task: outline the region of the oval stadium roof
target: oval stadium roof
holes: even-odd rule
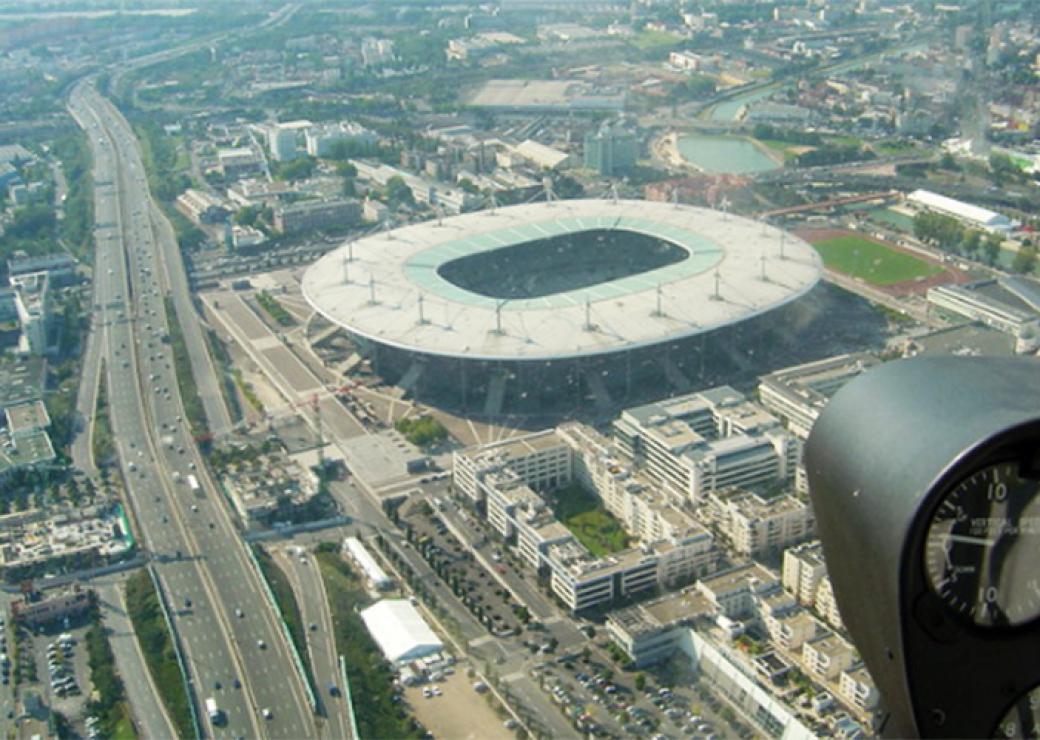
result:
[[[807,293],[819,280],[822,268],[817,252],[804,241],[773,227],[744,218],[694,206],[634,200],[566,200],[498,208],[409,226],[359,239],[325,255],[307,270],[301,283],[304,296],[319,313],[350,332],[382,344],[426,354],[492,360],[546,360],[591,356],[651,345],[724,327],[779,307]],[[457,258],[541,239],[595,229],[631,231],[661,238],[687,251],[688,257],[673,264],[583,288],[534,298],[501,300],[462,289],[441,277],[439,266]]]

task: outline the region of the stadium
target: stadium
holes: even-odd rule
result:
[[[816,252],[805,241],[765,224],[717,211],[676,204],[629,200],[567,200],[512,206],[425,222],[367,236],[329,252],[308,269],[302,280],[303,296],[322,317],[345,330],[380,377],[438,406],[489,415],[554,413],[582,407],[605,408],[639,399],[647,390],[681,389],[702,376],[713,355],[712,341],[722,333],[747,331],[757,320],[807,294],[820,280],[822,265]]]

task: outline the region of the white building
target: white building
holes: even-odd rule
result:
[[[1012,230],[1016,224],[1008,217],[1002,214],[929,191],[925,190],[917,190],[907,195],[907,201],[918,208],[935,212],[955,218],[970,226],[990,232],[1001,233],[1006,233]]]
[[[844,671],[840,674],[839,685],[839,694],[847,702],[864,711],[870,711],[875,707],[879,699],[879,695],[873,680],[866,668],[862,666],[854,669]]]
[[[359,124],[349,121],[343,121],[336,124],[314,126],[306,130],[304,135],[307,154],[314,157],[325,157],[332,153],[334,145],[340,142],[350,142],[366,146],[374,146],[379,138],[372,132]]]
[[[649,477],[663,485],[667,491],[696,504],[706,493],[733,486],[749,486],[793,479],[800,453],[799,441],[783,429],[777,419],[728,386],[716,388],[625,410],[614,424],[614,436],[620,451]]]
[[[710,499],[719,528],[730,540],[736,552],[745,555],[758,555],[773,550],[779,550],[806,539],[815,533],[815,518],[811,507],[805,502],[788,494],[767,498],[755,493],[738,490],[732,493],[713,494]]]
[[[380,590],[388,589],[393,585],[393,581],[383,570],[358,538],[352,536],[344,539],[343,546],[343,552],[363,573],[366,579],[373,588]]]
[[[391,63],[395,60],[393,41],[388,39],[380,39],[369,37],[362,40],[361,53],[363,65],[367,67],[375,66],[379,66]]]
[[[9,276],[9,281],[15,292],[15,302],[21,334],[17,351],[23,354],[41,355],[46,353],[48,348],[48,332],[50,309],[50,292],[49,277],[46,271]]]
[[[1010,305],[993,295],[988,294],[988,290],[997,284],[997,280],[986,280],[964,285],[946,285],[930,288],[927,293],[927,303],[975,321],[979,321],[1000,331],[1019,337],[1031,335],[1035,338],[1040,332],[1040,318],[1035,311]]]
[[[407,600],[384,599],[359,613],[371,635],[388,661],[396,666],[439,653],[443,650],[443,643],[433,632],[414,606]]]
[[[563,169],[573,164],[574,159],[570,154],[542,144],[536,141],[528,139],[515,146],[513,150],[518,156],[530,162],[540,169]]]
[[[851,668],[857,661],[855,649],[848,641],[836,634],[831,633],[806,642],[803,646],[802,656],[804,669],[810,675],[821,680],[832,681],[837,680],[842,672]]]
[[[784,587],[799,603],[809,606],[814,604],[818,586],[827,574],[821,543],[817,540],[789,548],[784,552],[782,572],[782,582]]]
[[[781,584],[770,571],[758,563],[748,563],[697,582],[697,588],[713,605],[717,614],[732,619],[739,619],[756,613],[757,597],[778,592]]]

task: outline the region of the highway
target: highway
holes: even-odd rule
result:
[[[326,718],[326,722],[321,728],[323,737],[345,739],[352,738],[352,733],[336,647],[331,615],[319,567],[310,552],[301,547],[294,546],[284,549],[271,548],[275,559],[286,574],[297,600],[303,621],[315,684],[320,713]],[[329,686],[335,684],[337,693],[332,695]]]
[[[88,135],[98,169],[98,191],[106,201],[97,214],[113,213],[113,223],[99,222],[95,277],[95,317],[109,385],[110,412],[128,497],[139,524],[143,546],[151,556],[189,662],[192,691],[198,708],[212,695],[224,712],[226,722],[214,727],[202,711],[203,733],[216,737],[315,737],[314,719],[276,619],[223,502],[208,474],[187,426],[173,367],[163,296],[184,284],[167,278],[154,230],[156,220],[137,146],[125,120],[85,81],[77,85],[70,96],[69,109]],[[186,483],[189,473],[199,478],[199,491],[195,494]],[[182,324],[194,322],[194,314],[185,314]]]

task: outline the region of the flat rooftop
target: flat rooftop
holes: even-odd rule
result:
[[[18,362],[0,365],[0,409],[6,407],[42,398],[43,385],[45,376],[46,362],[41,358],[30,358]]]
[[[20,434],[24,432],[47,427],[50,423],[50,418],[42,401],[36,401],[8,407],[4,411],[7,419],[8,431],[12,434]]]
[[[363,238],[327,254],[308,269],[302,280],[302,294],[320,314],[348,331],[377,343],[419,353],[479,360],[545,360],[584,357],[643,347],[719,329],[769,311],[807,294],[821,278],[821,258],[807,243],[774,227],[709,209],[649,201],[567,200],[499,208],[413,225]],[[440,275],[440,267],[450,260],[556,236],[592,230],[630,231],[664,240],[686,251],[687,257],[673,264],[582,288],[528,299],[500,300],[460,288]]]

